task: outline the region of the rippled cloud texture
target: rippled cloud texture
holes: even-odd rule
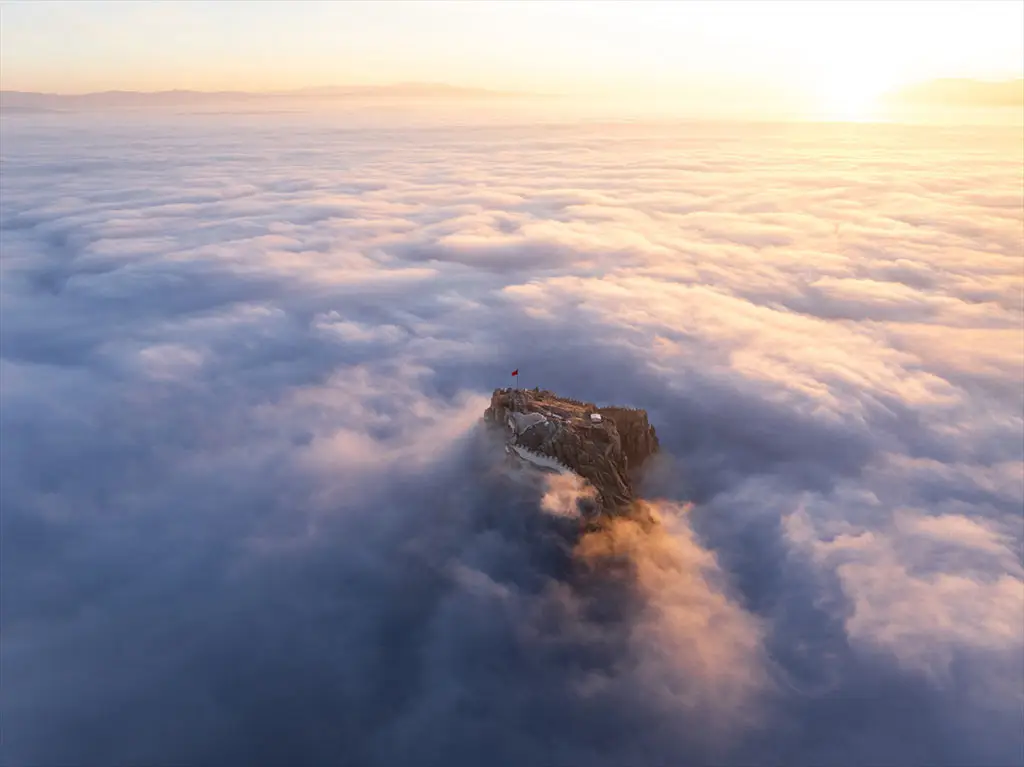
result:
[[[1024,685],[1022,215],[1021,132],[858,126],[405,124],[292,116],[10,117],[2,121],[2,459],[4,762],[8,764],[638,765],[642,764],[1021,764]],[[648,410],[665,450],[646,479],[646,494],[664,523],[651,533],[624,522],[567,550],[565,493],[502,472],[499,450],[478,427],[489,395],[518,366],[524,385]]]

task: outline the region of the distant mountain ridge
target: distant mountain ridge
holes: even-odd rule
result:
[[[893,105],[932,107],[972,107],[981,108],[1004,107],[1024,107],[1024,79],[1000,81],[986,81],[957,78],[943,78],[914,84],[888,94],[885,98],[886,103]]]
[[[229,103],[264,103],[270,101],[329,99],[348,100],[372,99],[433,100],[470,100],[536,98],[548,97],[544,94],[495,90],[429,83],[399,83],[388,85],[366,85],[315,87],[293,90],[260,92],[244,91],[202,91],[192,90],[132,91],[116,90],[78,94],[62,94],[7,90],[0,91],[0,108],[21,111],[36,111],[70,109],[169,106],[198,106]]]

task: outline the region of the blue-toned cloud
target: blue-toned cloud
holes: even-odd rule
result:
[[[4,761],[11,764],[991,764],[1022,764],[1021,709],[1024,684],[1024,474],[1021,135],[1015,131],[881,126],[402,123],[381,117],[8,115],[1,120],[0,388]],[[623,522],[570,548],[574,488],[509,472],[479,421],[491,393],[518,366],[523,385],[647,409],[664,447],[645,478],[645,495],[662,522],[653,532]]]

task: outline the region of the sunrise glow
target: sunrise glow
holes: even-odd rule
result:
[[[956,3],[915,1],[889,3],[732,2],[727,4],[698,2],[360,3],[252,3],[240,14],[235,3],[6,3],[0,28],[0,83],[4,89],[69,93],[111,90],[270,90],[412,81],[555,94],[565,97],[622,101],[664,109],[673,104],[684,110],[719,106],[723,99],[756,112],[775,107],[827,119],[869,118],[878,95],[902,85],[940,77],[1019,78],[1024,66],[1024,3]]]

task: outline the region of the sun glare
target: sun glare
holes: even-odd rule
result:
[[[873,89],[837,84],[821,97],[821,110],[823,118],[831,120],[858,122],[871,120],[876,114],[878,93]]]
[[[894,88],[897,84],[883,71],[873,71],[859,62],[855,65],[842,62],[829,67],[823,67],[817,78],[817,97],[819,116],[825,120],[848,121],[867,121],[876,117],[879,106],[879,99],[885,92]]]

